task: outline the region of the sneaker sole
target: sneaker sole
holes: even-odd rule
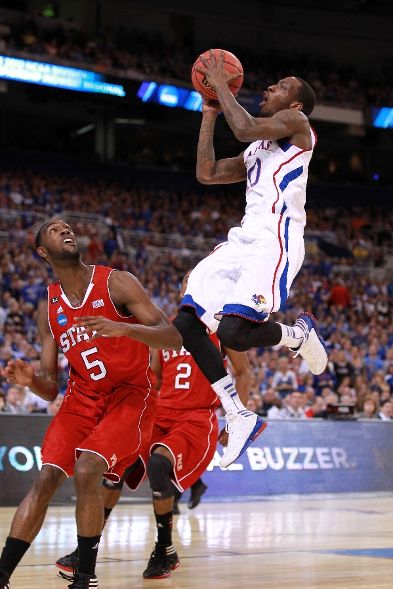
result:
[[[263,420],[259,417],[255,426],[238,455],[228,464],[224,465],[221,459],[220,464],[221,468],[226,468],[240,457],[252,443],[254,441],[261,435],[268,425],[268,423]],[[224,454],[223,458],[226,456]]]
[[[73,573],[74,569],[72,567],[68,567],[60,564],[59,565],[56,561],[55,566],[61,570],[66,571],[64,572],[69,572]]]
[[[169,577],[171,574],[170,570],[168,573],[162,575],[154,576],[142,577],[146,580],[157,579],[161,579]]]
[[[155,579],[160,579],[169,577],[171,575],[171,571],[177,570],[176,569],[180,566],[180,562],[178,560],[178,562],[172,565],[170,570],[168,573],[161,575],[145,577],[142,577],[146,580]]]

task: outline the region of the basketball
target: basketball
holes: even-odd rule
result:
[[[224,50],[224,67],[226,71],[234,75],[241,74],[236,78],[230,81],[229,86],[230,91],[236,96],[238,93],[243,83],[243,68],[241,63],[237,57],[229,51]],[[196,68],[204,68],[200,55],[193,65],[191,75],[192,83],[196,91],[200,93],[205,98],[209,100],[217,100],[217,95],[214,89],[208,83],[204,75],[196,70]],[[214,53],[217,60],[220,56],[222,49],[214,49]],[[210,55],[209,50],[202,54],[203,59],[210,60]]]

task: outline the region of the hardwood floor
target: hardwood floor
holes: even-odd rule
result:
[[[190,511],[185,504],[181,504],[182,513],[174,520],[174,540],[182,564],[168,579],[145,581],[141,575],[154,543],[155,533],[151,507],[145,504],[120,504],[113,512],[103,535],[97,567],[100,589],[241,589],[323,589],[391,589],[393,585],[393,496],[371,494],[298,498],[279,498],[249,503],[202,503],[196,510]],[[74,549],[75,539],[74,506],[51,507],[43,529],[12,577],[12,589],[66,589],[67,583],[56,577],[56,569],[53,564],[57,558]],[[0,545],[6,537],[14,508],[0,508]]]

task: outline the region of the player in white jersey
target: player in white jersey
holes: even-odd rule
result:
[[[315,107],[315,95],[311,87],[301,78],[290,76],[269,87],[263,94],[259,118],[252,117],[236,100],[227,85],[233,77],[223,68],[223,55],[216,59],[212,50],[209,60],[203,59],[203,73],[208,84],[215,88],[220,103],[204,103],[197,155],[196,179],[205,184],[225,184],[247,180],[245,214],[240,227],[230,229],[227,241],[216,248],[213,253],[198,264],[190,275],[187,289],[174,323],[183,336],[184,345],[190,352],[220,398],[226,413],[229,435],[228,447],[220,466],[229,466],[267,426],[261,418],[244,408],[219,356],[210,344],[205,327],[216,332],[223,346],[240,351],[262,346],[285,345],[304,358],[313,374],[321,374],[328,364],[325,346],[319,335],[315,318],[310,313],[301,313],[292,327],[270,320],[270,314],[282,308],[287,298],[289,289],[303,262],[306,190],[308,167],[316,140],[307,118]],[[251,144],[237,157],[215,161],[213,138],[216,119],[220,109],[237,139]]]

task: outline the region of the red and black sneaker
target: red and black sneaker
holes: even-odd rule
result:
[[[143,578],[148,579],[158,579],[168,577],[173,570],[177,569],[180,564],[180,562],[175,549],[173,545],[169,546],[156,543],[155,547],[150,557],[147,567],[143,573]]]
[[[69,572],[74,575],[77,570],[78,566],[78,561],[79,557],[78,548],[76,548],[73,552],[58,559],[55,563],[57,567],[63,571]]]

